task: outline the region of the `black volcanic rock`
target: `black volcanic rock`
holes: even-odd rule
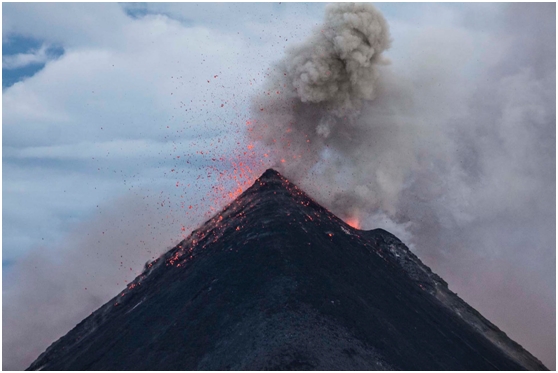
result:
[[[353,229],[320,205],[275,171],[269,170],[229,206],[156,261],[147,264],[144,272],[120,294],[84,320],[66,335],[51,345],[29,368],[47,370],[288,370],[382,370],[393,369],[416,370],[495,370],[546,369],[541,363],[449,290],[446,283],[433,273],[394,236],[380,229],[365,231]]]

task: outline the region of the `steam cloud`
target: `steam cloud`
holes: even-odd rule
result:
[[[410,63],[389,62],[382,54],[390,45],[390,34],[385,19],[373,6],[366,4],[336,4],[327,6],[324,24],[316,28],[307,41],[290,49],[269,75],[262,91],[253,101],[254,128],[250,132],[251,137],[269,148],[278,169],[339,216],[359,219],[363,229],[383,227],[400,237],[467,301],[553,369],[555,356],[555,214],[555,9],[553,4],[507,5],[503,17],[505,21],[483,46],[472,44],[466,33],[448,29],[446,35],[439,30],[426,28],[417,30],[408,51]],[[473,73],[467,71],[475,54],[485,48],[480,69]],[[470,14],[465,20],[475,22]]]

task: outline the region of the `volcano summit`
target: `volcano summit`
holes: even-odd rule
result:
[[[391,370],[495,370],[546,369],[540,362],[447,288],[447,284],[426,266],[398,239],[384,230],[361,231],[353,228],[316,203],[302,191],[274,170],[267,170],[255,183],[226,208],[157,260],[146,264],[145,270],[121,293],[88,317],[52,345],[31,364],[29,370],[289,370]]]

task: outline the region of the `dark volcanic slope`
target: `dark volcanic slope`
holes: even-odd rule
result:
[[[127,370],[284,369],[357,370],[394,369],[417,370],[492,370],[545,369],[542,364],[447,289],[447,285],[418,260],[398,239],[383,230],[361,231],[353,229],[315,202],[273,170],[269,170],[234,202],[173,249],[154,262],[125,290],[52,345],[28,369],[81,370]]]

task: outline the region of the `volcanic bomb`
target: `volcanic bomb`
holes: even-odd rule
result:
[[[314,201],[294,184],[273,170],[267,170],[256,182],[229,205],[172,249],[153,262],[146,263],[145,270],[121,292],[53,344],[31,364],[28,370],[309,370],[494,370],[547,369],[538,360],[448,289],[447,284],[426,266],[396,237],[381,229],[364,231],[353,228]]]

